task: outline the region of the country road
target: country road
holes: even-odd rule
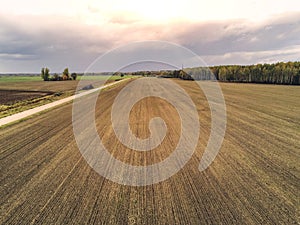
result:
[[[60,100],[43,105],[35,108],[31,109],[18,113],[5,117],[0,119],[0,127],[7,124],[12,123],[25,118],[31,116],[35,114],[46,110],[60,105],[71,101],[75,99],[92,93],[111,86],[124,81],[127,79],[122,79],[122,80],[107,84],[101,87],[92,89],[78,94],[73,96],[68,97]]]
[[[198,167],[211,133],[211,112],[207,101],[203,93],[198,91],[198,86],[191,81],[173,80],[191,96],[199,117],[200,132],[195,151],[182,169],[166,180],[144,186],[130,186],[111,181],[93,170],[82,155],[74,136],[73,125],[80,120],[72,121],[73,104],[63,104],[36,116],[14,124],[0,128],[0,224],[297,224],[298,192],[300,172],[299,167],[299,150],[300,142],[298,136],[300,125],[298,97],[300,93],[300,88],[292,86],[275,86],[244,84],[221,84],[226,103],[227,123],[225,138],[219,153],[211,165],[205,171],[199,171]],[[146,89],[157,90],[158,87],[151,83],[139,86],[135,93],[127,93],[125,88],[133,82],[130,80],[102,91],[96,102],[94,118],[97,132],[107,150],[115,159],[128,164],[138,166],[152,165],[163,161],[171,156],[180,140],[181,127],[180,115],[173,105],[161,98],[149,97],[135,103],[129,114],[129,126],[132,134],[141,139],[151,138],[151,128],[149,124],[152,118],[159,117],[163,120],[167,129],[162,143],[156,146],[158,140],[153,140],[154,149],[149,151],[132,150],[120,142],[114,132],[114,128],[110,119],[114,108],[113,104],[119,92],[121,97],[133,97],[144,94]],[[87,117],[88,101],[78,113],[77,118]],[[178,107],[186,107],[184,111],[189,117],[188,104],[182,104]],[[98,145],[95,137],[87,146]],[[123,108],[115,108],[125,116]],[[93,98],[93,94],[82,97],[87,99]],[[86,125],[82,131],[93,128]],[[126,124],[122,124],[121,128],[128,128]],[[185,138],[192,138],[193,132]],[[101,155],[93,159],[101,160]],[[165,85],[166,91],[171,88]],[[137,148],[142,146],[132,145]]]

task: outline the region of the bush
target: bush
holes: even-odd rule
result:
[[[58,81],[59,80],[59,76],[56,72],[53,76],[53,81]]]
[[[72,73],[71,76],[73,79],[74,80],[76,80],[77,76],[77,74],[76,73]]]

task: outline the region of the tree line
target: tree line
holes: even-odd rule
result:
[[[210,80],[215,79],[220,81],[229,82],[261,83],[272,84],[277,84],[300,85],[300,62],[279,62],[274,64],[266,64],[246,65],[235,65],[215,66],[207,68],[201,67],[196,68],[184,69],[184,72],[177,72],[180,78],[185,79],[206,80]]]
[[[234,65],[226,66],[215,66],[210,68],[217,80],[223,81],[234,82],[261,83],[275,84],[279,84],[300,85],[300,62],[288,62],[286,63],[282,62],[272,64],[261,64],[245,66]]]
[[[118,75],[122,76],[126,75],[151,76],[167,78],[177,78],[187,80],[218,80],[224,82],[233,82],[256,83],[277,84],[300,85],[300,61],[295,62],[280,62],[272,64],[241,65],[226,65],[206,67],[185,68],[181,70],[173,70],[151,71],[141,71],[126,73],[116,73],[113,75]],[[41,77],[46,81],[72,80],[76,80],[78,74],[74,73],[70,74],[67,67],[60,76],[56,73],[50,76],[50,70],[47,68],[42,68],[41,73]]]
[[[69,69],[67,68],[66,67],[61,75],[55,73],[52,75],[50,75],[50,71],[49,68],[46,67],[41,69],[41,78],[45,81],[57,81],[72,80],[76,80],[77,76],[77,74],[75,73],[69,73]]]
[[[186,80],[218,80],[224,82],[235,82],[256,83],[279,84],[300,85],[300,62],[277,62],[279,63],[272,64],[242,65],[226,65],[220,66],[204,67],[186,68],[182,70],[175,70],[153,71],[140,71],[132,73],[133,75],[150,76],[156,76],[168,78],[178,78]]]

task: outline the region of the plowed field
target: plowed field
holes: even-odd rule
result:
[[[208,104],[204,96],[198,94],[197,87],[193,82],[176,80],[190,95],[197,106],[201,128],[198,146],[193,156],[183,169],[167,180],[160,183],[142,187],[126,186],[111,182],[97,174],[86,162],[79,152],[73,133],[72,122],[72,104],[64,105],[22,122],[0,129],[0,223],[5,224],[295,224],[299,223],[299,185],[300,107],[299,103],[300,87],[284,86],[241,84],[221,84],[227,106],[227,128],[225,138],[220,152],[209,168],[202,172],[197,169],[208,140],[211,124],[211,116]],[[158,162],[168,157],[178,142],[180,129],[179,116],[171,105],[161,99],[149,97],[137,103],[130,114],[130,125],[133,131],[140,139],[149,136],[148,123],[152,117],[159,116],[164,119],[168,127],[168,133],[163,143],[154,150],[147,152],[138,152],[125,148],[114,136],[110,121],[111,109],[114,98],[126,84],[125,82],[115,87],[103,91],[98,101],[95,115],[98,132],[104,144],[115,158],[133,165],[144,165]]]

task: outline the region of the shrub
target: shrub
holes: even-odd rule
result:
[[[77,74],[76,73],[72,73],[71,76],[73,79],[74,80],[76,80],[77,76]]]

